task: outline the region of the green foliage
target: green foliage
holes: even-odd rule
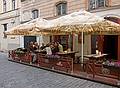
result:
[[[20,56],[26,53],[20,48],[19,48],[15,50],[15,53],[18,55],[16,56]]]

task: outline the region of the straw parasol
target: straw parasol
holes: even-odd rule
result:
[[[66,15],[56,19],[50,21],[53,25],[52,24],[52,28],[47,28],[49,29],[43,31],[47,32],[56,33],[60,34],[58,33],[78,33],[82,32],[89,33],[100,33],[98,34],[102,33],[101,34],[105,33],[109,33],[113,34],[114,32],[114,34],[120,32],[120,25],[117,24],[113,22],[106,20],[103,18],[99,17],[92,13],[90,13],[84,10],[80,10],[79,12],[75,12],[68,15]]]
[[[46,28],[50,27],[50,25],[47,20],[41,18],[37,18],[37,19],[32,20],[29,22],[23,24],[17,25],[19,26],[14,27],[11,29],[5,32],[7,35],[39,35],[46,34],[48,33],[44,33],[40,30],[44,30]]]

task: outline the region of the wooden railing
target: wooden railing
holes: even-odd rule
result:
[[[32,57],[31,53],[27,52],[19,54],[16,54],[15,50],[10,50],[8,54],[8,57],[13,60],[18,61],[29,63],[33,62],[32,61]]]
[[[58,70],[67,72],[71,72],[73,69],[73,59],[71,57],[67,57],[55,55],[48,55],[40,53],[35,54],[36,56],[36,64],[39,66],[48,68]],[[16,53],[15,50],[10,50],[8,56],[10,59],[21,62],[28,63],[32,63],[33,56],[32,53],[28,52],[23,53],[19,54]]]

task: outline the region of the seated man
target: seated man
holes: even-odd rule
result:
[[[41,50],[45,49],[46,46],[45,46],[43,42],[42,45],[40,48]]]
[[[32,63],[35,63],[36,61],[36,54],[34,52],[34,46],[35,46],[33,42],[30,42],[28,49],[30,53],[31,51],[32,59]]]

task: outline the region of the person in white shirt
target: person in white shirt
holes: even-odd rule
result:
[[[48,55],[52,55],[52,51],[50,46],[51,45],[47,44],[45,49],[46,49],[47,56]]]

